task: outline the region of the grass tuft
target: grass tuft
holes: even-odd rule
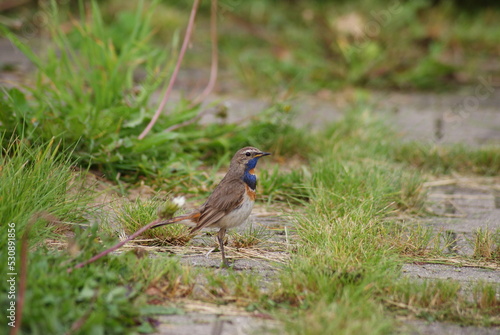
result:
[[[398,223],[388,222],[381,231],[383,235],[382,237],[388,245],[400,254],[406,256],[412,256],[417,257],[424,256],[428,256],[438,251],[440,247],[440,238],[438,234],[437,236],[432,228],[421,225],[415,225],[404,223]]]
[[[240,248],[248,248],[256,246],[270,239],[271,238],[271,234],[267,228],[261,225],[252,223],[242,232],[231,232],[231,243],[233,247]]]
[[[499,236],[500,234],[500,230],[493,232],[487,228],[478,228],[474,234],[474,240],[472,241],[473,247],[473,257],[482,259],[500,261],[500,240]]]
[[[466,325],[477,325],[492,326],[500,324],[500,320],[497,315],[500,310],[500,306],[496,297],[496,289],[494,284],[477,283],[472,288],[474,301],[470,301],[466,293],[459,282],[451,280],[428,280],[421,282],[416,282],[412,280],[404,280],[388,289],[383,299],[388,308],[397,312],[408,314],[431,321],[451,321]]]
[[[124,229],[126,234],[129,235],[151,222],[158,219],[158,209],[165,206],[165,201],[157,199],[151,199],[143,200],[138,198],[133,202],[125,202],[117,212],[117,221]],[[166,244],[173,245],[184,245],[191,240],[188,227],[178,224],[172,224],[153,229],[149,229],[142,234],[142,237],[152,240],[142,240],[140,244],[153,245],[162,245]]]
[[[72,167],[75,162],[67,157],[71,152],[60,153],[59,144],[53,139],[47,142],[38,141],[32,144],[28,141],[13,138],[9,140],[4,138],[3,141],[8,141],[0,154],[0,221],[6,223],[14,223],[16,227],[16,236],[20,237],[29,221],[36,221],[30,232],[30,245],[42,243],[48,238],[60,238],[57,233],[68,230],[81,223],[85,223],[86,205],[89,200],[88,194],[81,188],[83,180],[75,174]],[[2,237],[6,237],[6,231],[2,230]]]
[[[188,297],[192,294],[195,284],[196,271],[185,265],[181,265],[177,258],[165,257],[162,256],[151,259],[139,263],[136,269],[136,278],[134,279],[145,283],[145,292],[148,297],[148,302],[152,304],[159,304],[176,299]]]

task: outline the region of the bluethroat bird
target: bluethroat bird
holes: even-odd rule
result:
[[[165,225],[177,223],[192,226],[190,232],[193,234],[204,228],[209,228],[213,227],[220,228],[217,237],[222,257],[223,266],[228,267],[228,263],[225,257],[224,246],[224,239],[226,230],[243,224],[249,216],[252,210],[256,196],[256,192],[257,178],[255,174],[255,169],[259,158],[271,154],[252,147],[244,147],[237,152],[232,158],[229,169],[227,173],[208,198],[206,202],[193,212],[156,223],[150,228],[155,228]]]

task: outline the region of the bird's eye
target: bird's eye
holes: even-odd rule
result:
[[[244,153],[247,155],[245,156],[250,156],[252,154],[249,152]]]

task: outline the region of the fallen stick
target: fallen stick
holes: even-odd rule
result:
[[[134,239],[153,226],[165,220],[161,219],[158,219],[154,221],[141,228],[132,234],[122,241],[118,243],[112,247],[105,250],[85,261],[78,264],[71,268],[68,268],[67,272],[70,273],[74,270],[82,267],[89,264],[118,249],[128,242]]]

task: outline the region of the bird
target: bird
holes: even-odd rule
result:
[[[224,248],[224,239],[227,229],[233,228],[241,225],[246,222],[253,208],[256,196],[257,177],[255,173],[257,163],[260,158],[271,154],[249,146],[238,150],[231,160],[229,168],[226,174],[207,199],[199,208],[188,214],[182,215],[153,224],[150,228],[155,228],[175,223],[191,226],[190,233],[195,234],[203,228],[219,228],[217,236],[222,258],[222,267],[230,267],[225,255]]]

